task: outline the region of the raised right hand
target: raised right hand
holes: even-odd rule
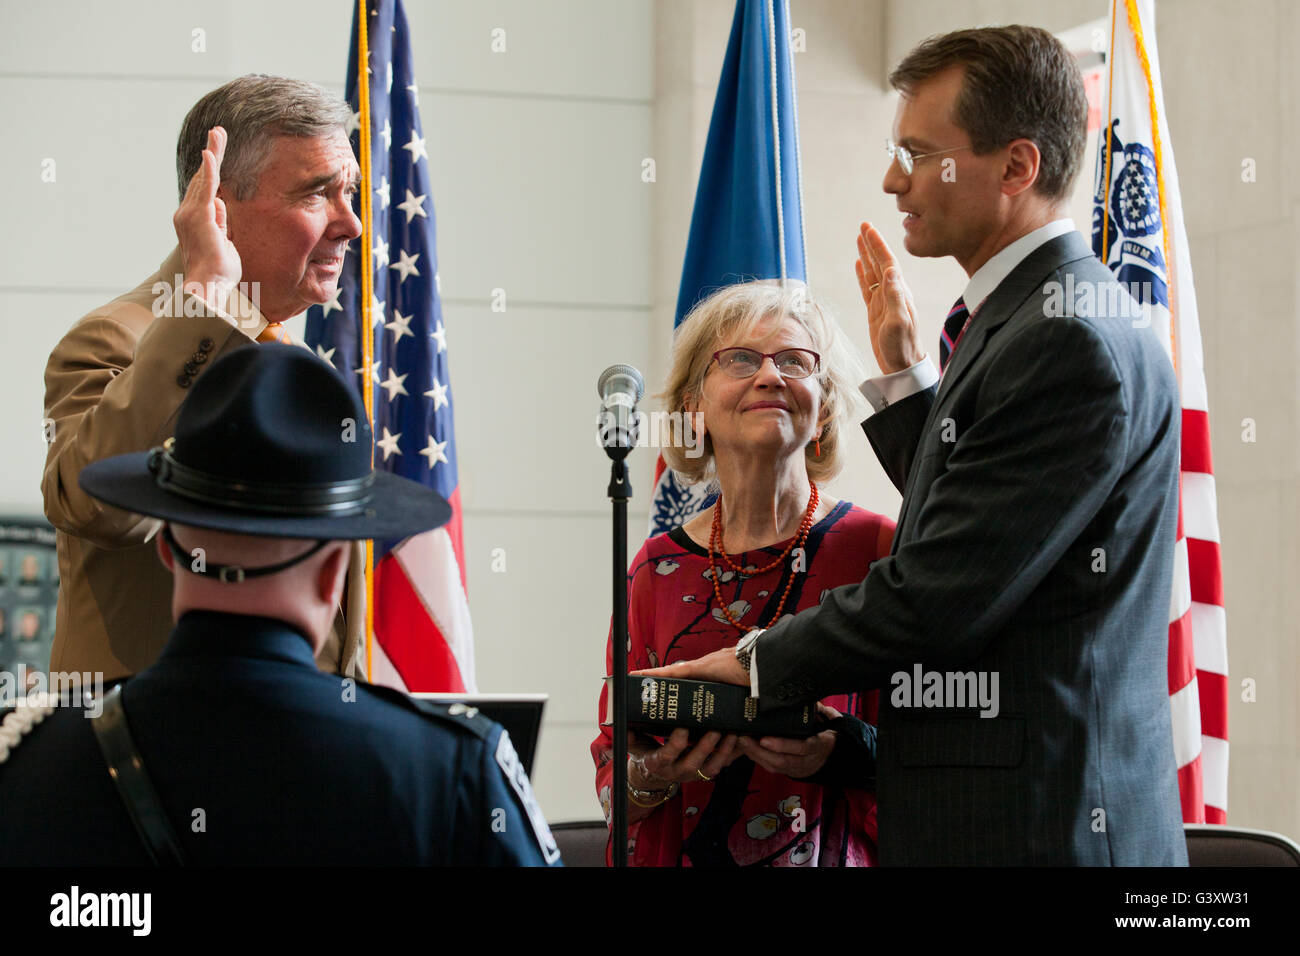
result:
[[[173,219],[183,258],[186,290],[197,294],[214,306],[223,307],[225,293],[239,282],[242,274],[242,264],[237,250],[227,233],[227,213],[224,201],[217,196],[220,180],[220,169],[227,141],[226,131],[218,125],[209,131],[207,145],[202,154],[201,164],[191,181]]]
[[[921,343],[912,298],[892,253],[879,232],[868,223],[862,223],[857,240],[858,259],[855,268],[863,300],[867,307],[870,342],[879,367],[885,375],[908,368],[925,358],[926,352]]]

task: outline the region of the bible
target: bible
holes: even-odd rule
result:
[[[760,706],[759,700],[750,696],[748,687],[715,682],[627,675],[627,728],[656,736],[666,736],[679,726],[691,731],[692,739],[711,731],[757,736],[808,737],[825,728],[818,723],[815,703],[771,705]],[[606,677],[608,700],[604,726],[613,726],[613,683],[615,677]]]

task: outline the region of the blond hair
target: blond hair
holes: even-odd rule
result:
[[[713,479],[716,473],[711,439],[704,435],[702,453],[693,458],[687,450],[699,448],[686,403],[698,401],[714,352],[730,337],[747,334],[772,315],[795,322],[809,334],[821,362],[816,376],[822,391],[818,418],[822,426],[819,457],[811,443],[805,448],[805,462],[809,479],[820,482],[831,480],[843,467],[842,435],[850,417],[862,407],[857,385],[865,374],[852,346],[824,303],[814,297],[801,281],[757,280],[723,287],[698,303],[676,330],[670,360],[670,369],[663,389],[658,395],[669,414],[682,413],[685,442],[661,448],[665,462],[687,484]]]

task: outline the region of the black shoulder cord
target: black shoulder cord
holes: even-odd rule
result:
[[[151,861],[155,866],[183,866],[186,862],[175,831],[168,820],[131,735],[121,699],[122,685],[117,685],[104,697],[102,714],[92,719],[92,725],[111,777]]]

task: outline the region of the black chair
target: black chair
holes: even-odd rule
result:
[[[609,838],[609,829],[604,821],[583,821],[551,824],[550,828],[560,849],[565,867],[606,867],[606,850]]]
[[[1218,825],[1184,824],[1190,867],[1300,867],[1300,845],[1283,835],[1267,831]]]

